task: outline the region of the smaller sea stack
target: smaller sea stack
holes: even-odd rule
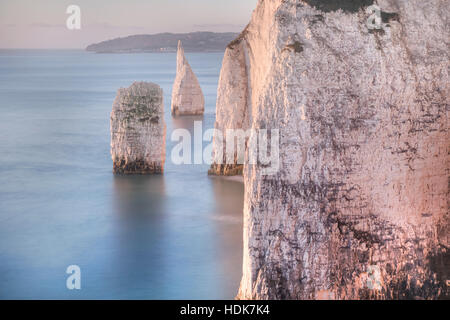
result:
[[[191,68],[185,56],[181,41],[178,42],[177,61],[177,71],[172,93],[172,106],[171,104],[172,115],[202,115],[204,112],[204,96],[197,78]]]
[[[111,114],[111,152],[113,163],[113,172],[116,174],[160,174],[164,172],[165,154],[165,144],[166,128],[164,117],[163,91],[157,84],[146,82],[135,82],[128,88],[123,88],[119,89],[115,100]]]

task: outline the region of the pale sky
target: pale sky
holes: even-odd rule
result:
[[[67,0],[0,0],[0,48],[84,48],[90,44],[118,37],[136,34],[150,34],[164,32],[182,33],[196,31],[233,32],[240,32],[250,20],[251,13],[256,6],[257,0]],[[81,10],[81,30],[67,30],[66,21],[69,16],[66,12],[68,5],[78,5]]]

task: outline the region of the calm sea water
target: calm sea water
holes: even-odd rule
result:
[[[175,143],[169,140],[173,128],[188,128],[192,133],[194,120],[202,120],[205,128],[212,128],[214,123],[216,91],[223,53],[187,54],[205,94],[206,110],[204,117],[172,118],[170,114],[170,95],[176,67],[176,54],[94,54],[81,51],[46,51],[2,50],[0,57],[0,299],[229,299],[236,295],[241,274],[242,261],[242,221],[243,187],[241,183],[207,176],[208,165],[173,165],[169,155]],[[167,130],[167,161],[164,176],[114,177],[110,152],[109,114],[118,87],[127,87],[135,80],[156,82],[164,89]],[[66,267],[77,264],[81,269],[81,290],[67,290],[66,285]]]

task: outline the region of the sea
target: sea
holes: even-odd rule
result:
[[[208,163],[175,165],[171,160],[171,151],[180,141],[172,141],[171,134],[176,129],[187,129],[193,134],[194,123],[200,120],[205,130],[214,127],[216,94],[223,53],[187,53],[187,57],[200,82],[206,101],[204,116],[172,118],[170,111],[171,93],[176,70],[176,53],[99,54],[76,50],[0,50],[0,299],[233,299],[237,293],[242,272],[242,216],[244,187],[241,182],[207,175]],[[110,114],[117,89],[131,85],[135,81],[149,81],[159,84],[164,90],[165,119],[167,126],[165,175],[147,176],[113,176],[110,149]],[[74,275],[79,286],[74,288]],[[195,148],[193,152],[202,152],[202,148]],[[78,268],[75,275],[72,265]]]

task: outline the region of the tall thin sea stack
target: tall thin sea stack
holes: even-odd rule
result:
[[[144,82],[135,82],[128,88],[123,88],[119,89],[115,100],[111,114],[111,152],[113,163],[113,170],[115,174],[159,174],[164,171],[165,155],[165,137],[166,128],[164,117],[163,91],[157,84]]]
[[[173,115],[202,115],[204,112],[204,96],[197,78],[187,60],[185,56],[181,41],[178,42],[177,61],[177,68],[176,77],[173,85],[171,110]]]

